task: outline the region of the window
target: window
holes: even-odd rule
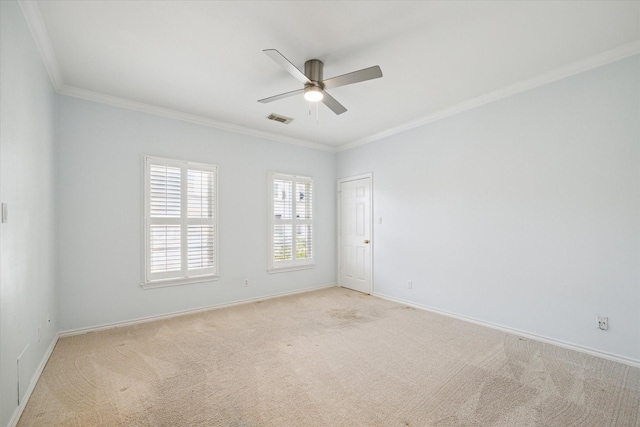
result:
[[[211,280],[218,275],[217,249],[217,167],[213,165],[152,157],[144,157],[144,208],[145,222],[144,226],[145,270],[143,287],[150,287],[199,282]]]
[[[273,272],[295,270],[305,268],[310,268],[314,265],[313,246],[313,178],[271,173],[269,182],[270,186],[269,233],[269,262],[268,271]]]

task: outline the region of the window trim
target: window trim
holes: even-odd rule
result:
[[[315,261],[316,257],[315,250],[316,231],[315,222],[315,202],[316,196],[315,181],[313,177],[300,175],[280,173],[270,171],[268,175],[267,183],[268,187],[268,230],[267,273],[279,273],[310,269],[315,268]],[[281,265],[276,265],[276,261],[274,261],[274,227],[276,224],[274,216],[274,196],[273,192],[274,182],[275,179],[292,180],[294,189],[297,182],[310,182],[312,187],[311,217],[310,221],[311,227],[311,251],[312,257],[303,259],[293,259],[289,261],[280,261]],[[290,220],[294,231],[297,223],[303,224],[309,223],[307,219],[299,219],[293,218]],[[292,202],[292,216],[294,216],[296,203]],[[295,253],[295,243],[293,243],[293,253]]]
[[[215,281],[220,277],[218,249],[219,244],[218,209],[218,165],[214,164],[198,162],[147,155],[142,155],[142,185],[143,189],[142,200],[142,262],[141,270],[142,280],[140,285],[143,289],[147,289]],[[150,189],[150,165],[155,164],[172,167],[180,167],[182,172],[190,169],[203,170],[213,172],[213,219],[211,223],[214,228],[214,243],[213,247],[214,253],[212,273],[208,273],[189,276],[186,270],[187,275],[182,277],[150,278],[149,266],[150,258]],[[182,225],[188,225],[188,216],[186,216],[187,202],[187,191],[181,191],[181,205],[185,210],[184,215],[176,221]],[[186,182],[187,176],[181,173],[181,182]],[[182,185],[180,190],[189,188]],[[187,235],[184,229],[182,235]]]

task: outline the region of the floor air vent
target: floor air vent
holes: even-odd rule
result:
[[[293,122],[293,118],[290,118],[273,113],[266,117],[270,120],[276,121],[285,124],[289,124],[292,120]]]

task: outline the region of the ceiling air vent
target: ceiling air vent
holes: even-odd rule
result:
[[[273,113],[266,117],[270,120],[271,120],[285,124],[289,124],[292,120],[293,122],[293,118],[290,118]]]

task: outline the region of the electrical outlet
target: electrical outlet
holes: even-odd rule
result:
[[[250,280],[246,279],[244,281],[244,286],[247,287],[249,283],[249,281]]]
[[[410,279],[407,283],[407,287],[408,289],[412,289],[412,282]]]
[[[601,330],[608,330],[608,317],[596,315],[597,325],[597,327]]]

